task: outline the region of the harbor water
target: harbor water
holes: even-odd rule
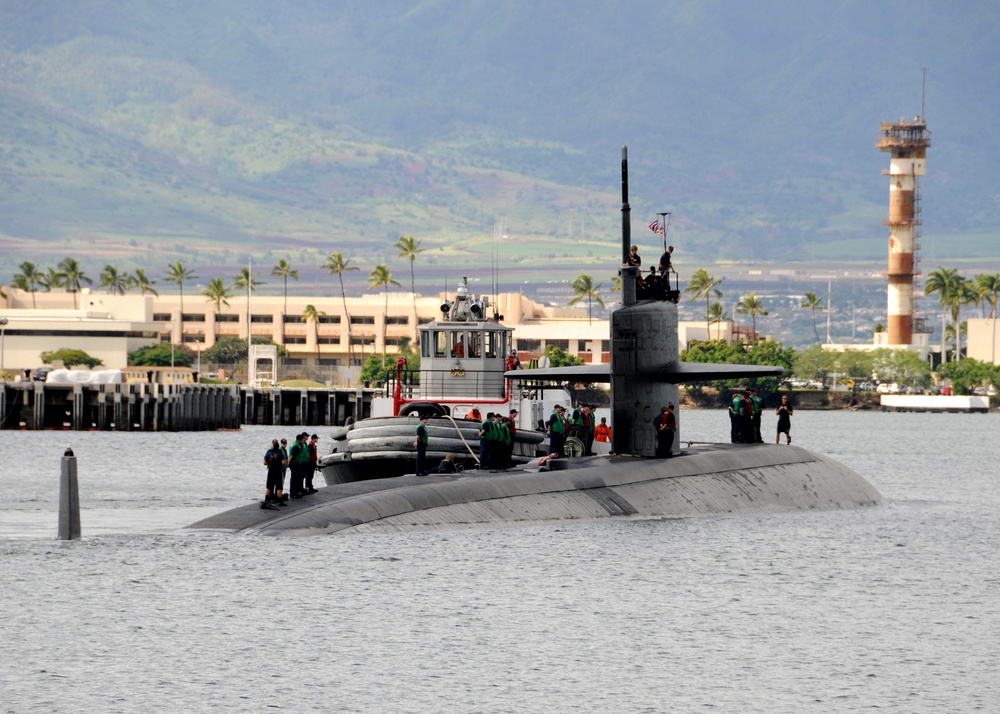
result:
[[[407,712],[648,712],[713,710],[731,712],[1000,712],[1000,416],[797,411],[793,416],[793,443],[837,458],[867,478],[887,498],[884,506],[864,510],[649,520],[626,519],[289,539],[193,534],[180,528],[214,513],[261,498],[264,481],[263,454],[273,437],[294,437],[291,427],[250,427],[231,433],[0,432],[0,594],[6,609],[1,624],[0,712],[292,711]],[[56,541],[60,460],[67,446],[78,456],[83,539]],[[728,418],[723,411],[684,411],[681,426],[684,438],[714,442],[728,437]],[[764,434],[773,438],[774,416],[766,415]]]

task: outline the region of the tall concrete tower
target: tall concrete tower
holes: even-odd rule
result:
[[[917,258],[920,218],[919,195],[919,178],[926,173],[926,151],[930,144],[929,133],[921,116],[912,121],[884,122],[880,125],[881,137],[875,145],[882,151],[891,153],[890,168],[882,174],[890,176],[889,195],[889,217],[883,224],[889,227],[887,311],[888,323],[888,345],[908,345],[913,343],[913,308],[914,276],[919,274]]]

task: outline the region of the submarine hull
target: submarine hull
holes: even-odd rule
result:
[[[880,504],[883,499],[875,488],[849,468],[829,458],[795,446],[762,446],[721,445],[689,448],[670,459],[622,456],[601,456],[553,460],[551,470],[542,471],[526,468],[501,472],[479,471],[447,476],[406,476],[328,486],[277,511],[263,510],[254,505],[234,509],[188,526],[192,530],[283,536],[452,528],[495,524],[625,517],[647,518],[861,508]]]

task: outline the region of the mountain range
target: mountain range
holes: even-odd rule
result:
[[[312,0],[0,1],[0,283],[26,258],[46,265],[75,254],[96,274],[106,262],[152,269],[178,259],[211,267],[286,258],[314,266],[336,249],[366,270],[380,261],[408,270],[391,245],[404,233],[423,241],[423,281],[460,269],[483,276],[498,262],[518,280],[570,278],[582,271],[613,273],[620,249],[620,150],[628,144],[633,235],[651,256],[661,240],[645,227],[660,212],[672,212],[668,240],[678,245],[678,262],[803,260],[878,263],[886,253],[887,157],[874,148],[880,121],[923,114],[933,135],[922,196],[924,245],[938,259],[995,259],[1000,222],[1000,181],[994,158],[1000,154],[1000,136],[992,126],[1000,105],[1000,5],[984,0],[740,4],[730,0],[541,0],[400,0],[317,2]]]

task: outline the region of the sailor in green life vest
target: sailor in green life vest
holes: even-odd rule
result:
[[[424,476],[427,472],[426,455],[428,443],[428,433],[426,425],[427,419],[427,414],[421,414],[419,418],[419,423],[416,429],[416,438],[413,444],[416,449],[416,459],[415,472],[417,476]]]
[[[757,443],[763,443],[761,431],[761,417],[763,405],[763,399],[759,397],[756,389],[749,389],[749,398],[752,408],[753,440]]]
[[[584,430],[585,432],[585,414],[581,405],[572,410],[569,419],[568,435],[579,439],[585,443]]]
[[[565,443],[566,436],[569,426],[565,416],[565,409],[560,405],[556,405],[553,412],[546,423],[546,434],[550,437],[549,456],[545,458],[558,458],[562,456]]]
[[[734,392],[732,398],[729,409],[729,413],[731,422],[731,439],[732,443],[738,443],[742,442],[741,421],[741,411],[743,407],[743,401],[738,391]]]
[[[297,498],[307,495],[304,485],[305,481],[305,470],[308,466],[309,462],[309,452],[306,440],[309,433],[301,433],[296,436],[296,442],[292,445],[289,456],[291,473],[290,486],[290,493],[292,498]]]
[[[479,433],[480,445],[480,461],[479,468],[482,469],[492,468],[491,455],[490,451],[493,438],[493,413],[489,412],[486,418],[482,423]]]
[[[508,419],[497,412],[495,421],[497,438],[495,444],[495,458],[498,468],[505,469],[510,466],[510,459],[511,435],[508,425]]]

